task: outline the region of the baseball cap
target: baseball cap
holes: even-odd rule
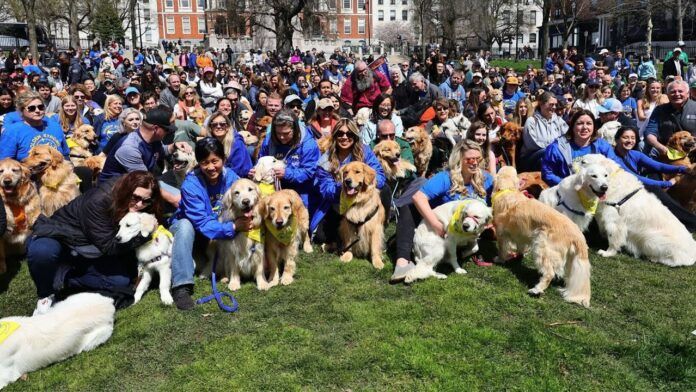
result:
[[[212,67],[205,67],[203,70],[203,74],[210,72],[214,72],[214,68]]]
[[[600,86],[601,84],[601,83],[598,79],[594,78],[596,79],[589,79],[587,82],[587,86]]]
[[[604,54],[609,53],[608,49],[604,48],[605,49],[601,49],[599,53],[600,55]]]
[[[472,77],[477,77],[482,78],[482,74],[480,72],[476,72],[475,74],[474,72]]]
[[[125,94],[126,96],[130,94],[140,94],[140,92],[137,88],[133,87],[129,87],[125,90]]]
[[[677,47],[675,48],[674,48],[673,52],[678,52],[676,51],[681,52],[682,50],[682,49],[678,47]]]
[[[237,91],[237,92],[241,92],[243,88],[242,87],[240,83],[234,80],[231,80],[228,84],[224,86],[223,91],[227,91],[229,89],[233,89]]]
[[[629,75],[629,79],[632,78],[638,78],[638,75],[636,73],[632,73],[630,74]]]
[[[513,85],[519,85],[519,81],[517,77],[511,76],[506,79],[506,84]]]
[[[319,100],[317,106],[321,109],[332,108],[334,107],[333,104],[332,100],[328,98],[323,98]]]
[[[302,100],[298,95],[292,94],[286,97],[284,101],[284,105],[287,105],[295,101],[299,101],[301,104]]]
[[[685,42],[683,41],[678,41],[678,46],[685,46]]]
[[[176,127],[172,121],[171,123],[173,112],[169,109],[161,105],[152,109],[147,112],[143,122],[153,125],[159,126],[163,128],[168,132],[172,132],[176,131]]]
[[[599,113],[619,112],[623,112],[623,107],[620,101],[616,99],[612,98],[608,98],[610,99],[605,100],[605,102],[597,108]]]

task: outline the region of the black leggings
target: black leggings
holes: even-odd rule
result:
[[[645,189],[654,194],[670,211],[682,224],[684,224],[687,230],[692,233],[696,231],[696,216],[686,209],[662,189],[658,187],[645,185]]]
[[[422,217],[414,204],[408,204],[398,208],[399,218],[396,230],[396,259],[403,258],[407,260],[412,260],[412,253],[414,233],[417,226],[422,221]]]

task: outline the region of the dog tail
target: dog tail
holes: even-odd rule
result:
[[[590,278],[591,266],[589,262],[588,250],[586,244],[574,243],[569,250],[565,271],[565,278],[566,288],[561,290],[561,294],[566,301],[579,304],[585,307],[590,307],[591,289]]]

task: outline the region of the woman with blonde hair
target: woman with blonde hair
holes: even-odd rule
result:
[[[224,165],[231,169],[240,177],[246,177],[252,167],[251,158],[241,136],[236,132],[232,122],[228,115],[219,111],[215,111],[209,118],[207,125],[208,129],[207,134],[218,140],[223,146],[227,159]]]
[[[599,80],[595,79],[588,80],[584,89],[582,97],[576,100],[573,106],[573,109],[581,109],[588,110],[597,118],[599,114],[598,108],[603,102],[603,98],[600,91],[600,84]]]
[[[313,216],[310,225],[310,232],[317,228],[315,240],[319,243],[336,244],[338,239],[338,226],[340,219],[338,212],[339,199],[342,188],[342,184],[339,174],[341,167],[351,162],[363,162],[376,171],[376,188],[381,189],[385,188],[386,180],[383,168],[370,148],[361,142],[360,132],[356,124],[352,119],[343,118],[336,122],[331,134],[329,148],[319,159],[313,186],[319,198],[310,198],[310,212]]]
[[[637,109],[637,123],[640,141],[643,139],[643,135],[649,119],[656,106],[663,104],[670,102],[669,101],[666,95],[662,93],[662,83],[658,80],[652,80],[647,85],[646,91],[643,98],[638,102]]]
[[[61,104],[58,115],[58,121],[66,137],[67,138],[71,137],[74,130],[84,124],[90,124],[90,122],[79,113],[79,107],[77,102],[72,95],[66,95],[61,100]]]
[[[412,204],[408,204],[399,208],[399,223],[396,229],[396,258],[395,269],[390,281],[394,283],[402,281],[410,270],[415,267],[411,254],[415,229],[422,220],[436,233],[442,237],[446,236],[446,228],[438,219],[433,210],[438,206],[451,201],[466,199],[477,199],[490,204],[490,198],[493,185],[493,177],[480,166],[485,157],[480,145],[472,140],[465,139],[458,143],[454,148],[449,158],[447,170],[439,172],[425,182],[412,198]],[[474,261],[479,267],[492,265],[475,256]]]
[[[527,118],[531,117],[534,111],[534,108],[529,98],[526,98],[518,100],[514,109],[511,121],[521,126],[525,125]]]
[[[179,101],[177,105],[172,109],[177,119],[182,120],[187,120],[192,112],[197,109],[202,108],[199,97],[196,90],[193,86],[187,86],[186,88],[182,88],[179,97]]]
[[[121,97],[115,94],[113,95],[108,95],[105,102],[103,113],[95,118],[94,126],[94,130],[99,139],[99,151],[103,150],[111,137],[120,131],[119,117],[123,110],[123,101]]]
[[[137,109],[133,108],[125,108],[118,117],[119,127],[118,133],[112,135],[108,142],[102,150],[101,152],[105,154],[109,153],[119,140],[135,130],[139,129],[144,117],[143,113]]]

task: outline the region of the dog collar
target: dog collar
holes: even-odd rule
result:
[[[496,192],[495,192],[491,198],[491,205],[493,206],[496,200],[503,195],[507,194],[508,193],[513,193],[516,191],[512,189],[502,189]]]
[[[571,212],[579,216],[585,216],[586,212],[580,211],[571,207],[562,199],[560,194],[557,189],[556,193],[558,199],[557,206],[561,206],[563,207],[570,212]],[[578,196],[580,199],[580,196],[578,192]]]
[[[262,196],[268,196],[272,194],[276,191],[276,188],[274,184],[262,183],[258,184]]]
[[[142,265],[148,265],[152,263],[157,262],[161,260],[165,257],[170,257],[171,255],[170,253],[166,253],[166,254],[159,255],[142,263]]]
[[[578,198],[585,211],[590,214],[593,215],[595,214],[599,203],[599,199],[597,198],[587,198],[584,193],[580,192],[577,192]]]
[[[80,147],[72,138],[67,138],[66,141],[68,148],[71,149],[75,148]]]
[[[8,338],[20,327],[19,323],[12,321],[0,321],[0,344]]]

